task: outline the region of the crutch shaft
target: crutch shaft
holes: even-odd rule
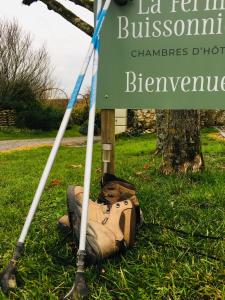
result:
[[[85,166],[84,183],[84,191],[82,207],[81,222],[80,230],[79,247],[78,253],[84,251],[85,251],[86,239],[87,224],[88,216],[88,206],[90,190],[91,176],[91,172],[93,152],[93,147],[94,129],[95,121],[96,99],[97,81],[97,77],[99,57],[99,38],[95,48],[94,54],[92,74],[91,94],[90,97],[90,107],[88,125],[87,145],[86,152]],[[96,27],[98,27],[100,17],[97,9]],[[98,9],[100,9],[101,2],[98,2]],[[111,1],[109,0],[109,5]]]
[[[60,145],[66,129],[74,105],[75,105],[79,91],[81,86],[88,66],[95,47],[97,42],[97,38],[99,34],[105,15],[105,10],[104,8],[99,16],[98,26],[95,31],[93,36],[83,65],[77,80],[75,87],[73,91],[61,124],[50,154],[47,163],[45,167],[37,189],[31,206],[24,225],[18,242],[24,243],[26,237],[38,205],[48,178],[50,172],[53,164]],[[105,3],[106,9],[109,5],[109,1]]]

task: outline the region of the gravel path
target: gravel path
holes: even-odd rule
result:
[[[0,151],[18,150],[22,148],[29,148],[48,145],[50,146],[53,145],[54,139],[55,138],[43,138],[41,139],[34,139],[16,140],[12,140],[0,141]],[[84,146],[86,143],[86,137],[72,137],[67,138],[63,138],[62,145],[74,147]],[[100,141],[100,137],[94,137],[94,141]]]

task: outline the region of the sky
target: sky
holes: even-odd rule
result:
[[[64,89],[69,98],[73,88],[77,77],[79,73],[86,53],[90,43],[90,37],[78,29],[56,13],[47,9],[46,5],[39,1],[33,3],[32,5],[28,6],[22,4],[22,0],[0,0],[0,18],[11,20],[15,18],[24,31],[31,34],[34,40],[33,45],[35,49],[38,48],[44,44],[47,50],[51,60],[51,65],[54,69],[54,75],[57,87]],[[68,0],[57,0],[61,3],[91,25],[93,25],[93,13],[81,7],[76,5]],[[81,93],[85,93],[90,86],[91,74],[91,68],[90,66],[82,88]]]

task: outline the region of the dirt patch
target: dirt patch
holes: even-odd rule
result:
[[[0,152],[6,153],[14,151],[19,151],[30,150],[35,148],[46,147],[50,147],[52,146],[54,142],[54,138],[50,138],[52,139],[34,139],[20,140],[16,140],[0,141]],[[75,137],[73,138],[65,138],[63,139],[61,144],[64,146],[73,147],[81,147],[86,145],[86,137]],[[94,142],[100,141],[102,139],[99,137],[94,137]]]
[[[53,145],[49,144],[44,144],[38,145],[34,144],[36,145],[22,146],[17,148],[5,150],[0,150],[0,153],[10,153],[18,151],[27,151],[40,148],[46,147],[50,147]]]

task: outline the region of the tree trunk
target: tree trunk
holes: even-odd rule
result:
[[[157,155],[161,155],[163,152],[164,145],[166,136],[167,136],[167,126],[168,112],[170,111],[166,110],[157,109],[155,110],[156,116],[156,127],[157,139],[156,150],[155,154]]]
[[[168,110],[167,127],[167,131],[163,148],[163,160],[162,164],[161,169],[164,174],[179,173],[185,173],[188,171],[196,172],[203,168],[204,164],[203,158],[201,150],[200,133],[200,112],[196,110]]]

